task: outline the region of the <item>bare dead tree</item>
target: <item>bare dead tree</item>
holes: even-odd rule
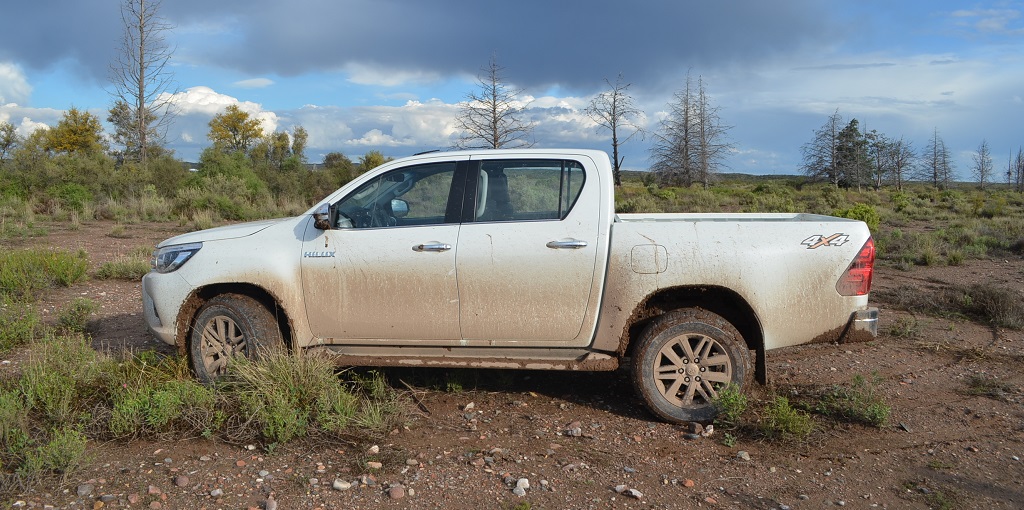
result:
[[[674,94],[672,103],[668,104],[669,110],[668,115],[661,121],[659,129],[655,134],[652,149],[652,171],[659,175],[662,181],[675,185],[690,186],[695,178],[695,148],[696,144],[694,128],[696,121],[696,103],[690,74],[688,72],[683,89]]]
[[[933,132],[933,136],[923,150],[920,161],[921,165],[921,170],[919,178],[924,181],[930,181],[937,189],[944,189],[948,188],[952,177],[953,169],[951,156],[948,148],[936,128]]]
[[[983,139],[976,151],[972,156],[972,172],[975,178],[978,182],[981,189],[984,190],[987,182],[991,179],[994,171],[993,166],[993,162],[987,140]]]
[[[897,140],[891,140],[887,148],[889,164],[892,180],[898,191],[902,191],[903,183],[907,178],[916,156],[913,148],[911,142],[905,141],[902,137]]]
[[[1018,152],[1013,162],[1014,180],[1014,189],[1019,192],[1024,193],[1024,149],[1019,147]]]
[[[166,43],[165,34],[174,28],[159,15],[162,0],[124,0],[121,6],[121,18],[125,30],[118,54],[110,68],[114,102],[109,120],[115,125],[115,142],[125,146],[126,157],[138,160],[145,167],[151,147],[159,145],[174,112],[171,97],[176,91],[169,63],[174,52]]]
[[[628,93],[629,83],[624,83],[623,75],[619,74],[616,82],[612,84],[609,80],[604,79],[610,89],[595,96],[586,110],[586,114],[602,128],[609,130],[612,136],[613,168],[613,173],[615,185],[621,185],[621,168],[624,158],[619,156],[619,146],[639,134],[642,140],[646,132],[640,124],[645,113],[635,106],[633,99]],[[623,135],[620,139],[620,131]]]
[[[695,163],[696,177],[705,189],[709,188],[714,176],[718,174],[727,155],[734,145],[727,139],[727,133],[731,126],[722,125],[719,115],[719,108],[710,104],[703,79],[699,76],[696,99],[695,154]]]
[[[839,141],[843,120],[837,109],[827,120],[825,124],[815,131],[813,140],[802,146],[804,173],[814,180],[825,180],[834,186],[838,187],[842,179],[842,174],[840,166]]]
[[[503,77],[504,68],[497,64],[496,57],[492,56],[487,67],[482,69],[478,79],[479,91],[469,93],[460,107],[460,111],[455,120],[456,126],[462,133],[455,143],[456,148],[528,148],[534,144],[531,138],[534,125],[522,118],[526,106],[517,98],[524,90],[512,88],[505,84]]]

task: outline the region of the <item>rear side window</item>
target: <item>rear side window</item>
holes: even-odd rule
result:
[[[581,164],[575,161],[561,160],[488,160],[480,162],[477,172],[475,206],[473,218],[477,222],[550,220],[562,220],[568,215],[581,193],[585,180],[585,173]]]

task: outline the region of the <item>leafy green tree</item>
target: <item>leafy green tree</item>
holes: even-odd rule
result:
[[[73,107],[64,113],[61,119],[55,127],[47,131],[47,140],[46,149],[53,152],[67,154],[75,153],[79,154],[90,155],[106,151],[106,146],[103,139],[103,130],[99,119],[87,111]]]
[[[0,122],[0,160],[6,159],[9,154],[18,146],[20,139],[13,124],[4,120],[3,122]]]
[[[867,139],[860,133],[858,120],[854,118],[837,134],[837,151],[835,164],[840,177],[840,184],[845,187],[856,187],[860,189],[869,179],[870,159],[868,149],[869,144]]]
[[[379,150],[371,150],[362,156],[360,159],[357,170],[357,176],[385,163],[392,160],[392,158],[387,158]]]
[[[293,155],[301,162],[305,162],[306,160],[305,150],[308,142],[308,132],[301,126],[296,126],[293,130],[292,136],[291,149]]]
[[[229,105],[224,112],[216,115],[209,123],[210,130],[207,136],[213,143],[215,147],[222,151],[247,153],[262,137],[262,123],[260,119],[251,117],[249,113],[243,111],[236,105]]]
[[[339,152],[332,152],[325,155],[322,164],[325,170],[332,178],[333,184],[335,188],[339,187],[352,180],[354,164],[347,156]]]
[[[140,132],[140,124],[136,116],[138,112],[127,103],[119,100],[115,102],[114,106],[109,110],[107,120],[114,128],[114,132],[111,137],[114,144],[124,147],[120,154],[126,160],[142,162],[144,144],[148,145],[146,148],[147,158],[153,156],[154,149],[158,147],[151,144],[158,139],[155,115],[147,109],[140,110],[148,117],[143,123],[148,127],[145,133]]]

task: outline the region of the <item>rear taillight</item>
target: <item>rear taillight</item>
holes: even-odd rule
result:
[[[853,261],[836,284],[836,289],[840,295],[849,296],[859,296],[868,294],[870,290],[873,272],[873,266],[875,258],[875,246],[872,238],[869,237]]]

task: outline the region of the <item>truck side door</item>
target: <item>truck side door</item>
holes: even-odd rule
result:
[[[383,339],[401,342],[443,341],[456,342],[460,339],[458,290],[456,282],[456,250],[466,170],[456,171],[462,163],[450,160],[397,168],[383,173],[364,183],[329,207],[331,228],[308,235],[303,243],[301,270],[302,290],[313,335],[330,343],[370,343]]]
[[[466,203],[456,259],[462,338],[467,345],[496,346],[548,346],[581,345],[589,342],[594,311],[591,306],[600,296],[600,280],[596,274],[600,243],[600,187],[596,185],[597,175],[589,175],[578,160],[539,159],[473,159],[469,165]]]

